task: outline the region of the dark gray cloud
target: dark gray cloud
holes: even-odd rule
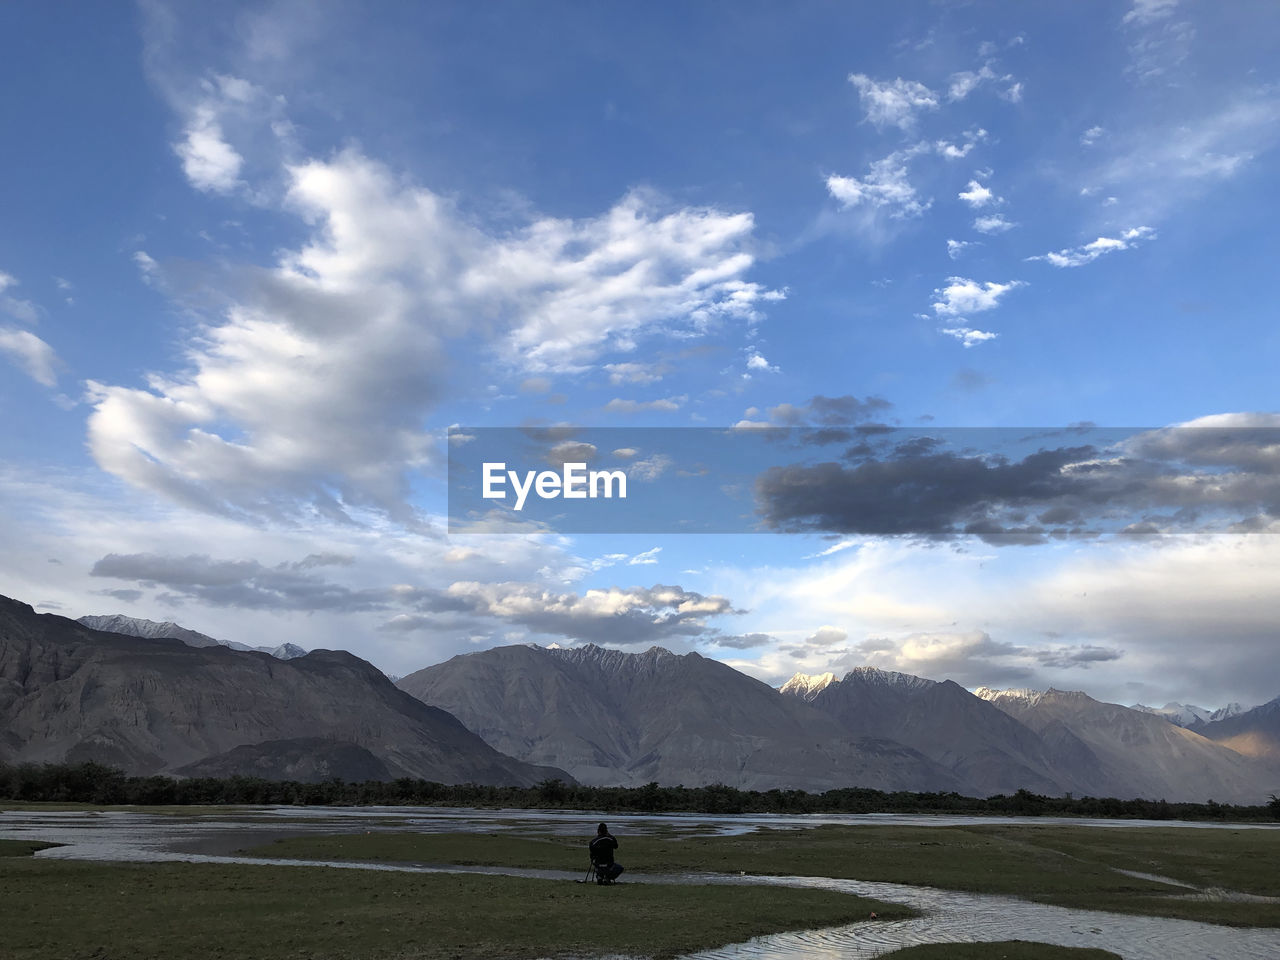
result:
[[[1125,655],[1122,650],[1086,644],[1036,651],[1036,659],[1045,666],[1064,668],[1088,668],[1091,664],[1119,660]]]
[[[718,635],[710,639],[710,643],[718,647],[737,649],[749,649],[763,647],[775,642],[775,638],[768,634],[762,633],[751,633],[739,635]]]
[[[333,612],[346,612],[382,609],[388,606],[394,594],[387,590],[356,590],[330,582],[306,571],[312,567],[344,562],[335,555],[313,555],[301,561],[269,567],[252,560],[215,560],[206,555],[171,556],[147,554],[108,554],[96,562],[90,571],[92,576],[132,581],[149,588],[167,588],[168,596],[180,600],[196,600],[216,606],[274,610],[321,610]]]
[[[842,462],[799,463],[768,468],[756,477],[757,510],[773,530],[875,535],[941,536],[974,535],[994,544],[1040,544],[1056,538],[1116,533],[1147,534],[1199,531],[1226,532],[1265,528],[1268,519],[1280,517],[1280,428],[1222,429],[1183,427],[1114,436],[1086,425],[1016,437],[1006,432],[936,431],[928,435],[899,431],[868,436],[846,449]],[[1055,438],[1067,438],[1067,443],[1015,454],[979,449],[984,439],[1019,444]]]
[[[1097,456],[1092,447],[1043,451],[1015,462],[1000,458],[926,452],[933,447],[925,438],[916,438],[897,448],[885,459],[870,459],[851,465],[832,462],[769,468],[756,479],[757,502],[767,524],[774,529],[873,534],[956,534],[976,525],[991,524],[996,508],[1046,506],[1061,500],[1087,498],[1092,489],[1083,477],[1062,474],[1062,466]]]
[[[887,400],[878,396],[868,396],[864,400],[852,395],[834,397],[815,395],[805,404],[800,405],[785,403],[770,408],[768,412],[770,421],[781,426],[800,426],[839,427],[862,423],[887,412],[893,405]]]
[[[124,603],[131,604],[135,603],[141,599],[143,595],[143,590],[120,588],[122,589],[111,589],[94,591],[95,595],[111,597]]]

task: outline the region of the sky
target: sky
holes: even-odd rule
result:
[[[1008,2],[798,3],[167,3],[54,5],[21,0],[1,5],[0,125],[0,592],[62,616],[126,613],[245,643],[349,649],[393,676],[502,643],[595,643],[639,652],[654,644],[721,660],[768,682],[868,664],[968,686],[1077,689],[1116,703],[1259,704],[1280,694],[1280,419],[1274,270],[1280,175],[1280,7],[1266,1],[1092,0],[1056,5]],[[629,473],[632,501],[557,505],[536,517],[461,497],[452,477],[480,449],[532,469],[559,468],[569,454]]]

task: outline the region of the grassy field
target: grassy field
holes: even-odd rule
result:
[[[0,839],[0,858],[7,857],[27,857],[39,850],[45,849],[56,845],[44,842],[19,840]]]
[[[981,825],[961,827],[820,827],[809,830],[768,830],[737,837],[686,837],[678,840],[622,836],[618,859],[632,872],[672,873],[698,871],[776,875],[807,875],[883,881],[1010,895],[1063,906],[1183,918],[1240,926],[1280,926],[1280,904],[1226,902],[1176,899],[1189,891],[1117,873],[1112,867],[1165,876],[1197,886],[1216,886],[1262,896],[1280,896],[1280,831],[1231,829],[1046,827]],[[477,834],[374,833],[281,840],[253,851],[260,855],[319,859],[394,860],[433,863],[480,864],[576,869],[585,865],[584,841],[571,838]]]
[[[788,889],[641,884],[601,886],[497,876],[429,875],[324,868],[199,864],[101,864],[8,857],[0,861],[0,903],[4,904],[3,956],[15,960],[64,960],[69,957],[207,960],[339,960],[492,960],[613,953],[657,958],[741,941],[766,933],[835,925],[865,919],[873,909],[887,919],[912,915],[905,908],[829,892]]]
[[[1116,953],[1091,948],[1070,948],[1019,940],[970,944],[930,944],[906,948],[883,955],[882,960],[1122,960]]]

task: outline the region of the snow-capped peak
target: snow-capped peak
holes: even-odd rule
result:
[[[837,680],[833,672],[811,675],[798,672],[780,688],[780,693],[794,695],[806,701],[811,701],[824,689]]]
[[[1044,695],[1044,691],[1022,688],[996,689],[984,686],[980,686],[971,692],[982,700],[993,701],[1004,699],[1023,701],[1033,705]]]
[[[1131,709],[1160,716],[1177,725],[1188,728],[1236,716],[1248,710],[1236,701],[1212,711],[1202,707],[1175,702],[1170,702],[1159,708],[1136,704]]]
[[[1231,702],[1226,705],[1212,712],[1209,717],[1210,722],[1227,719],[1240,715],[1247,712],[1252,708],[1245,706],[1237,702]]]
[[[1135,703],[1131,708],[1142,712],[1160,716],[1179,726],[1186,727],[1205,722],[1209,719],[1210,711],[1204,708],[1193,705],[1174,702],[1170,702],[1158,708]]]
[[[871,666],[862,666],[852,670],[845,675],[845,680],[857,679],[864,682],[887,686],[909,689],[923,689],[936,685],[936,681],[909,674],[894,671],[890,671]]]

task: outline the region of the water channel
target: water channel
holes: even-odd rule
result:
[[[863,960],[915,943],[982,942],[1018,939],[1109,950],[1131,960],[1280,960],[1280,929],[1234,928],[1190,921],[1059,908],[1006,897],[889,883],[808,877],[668,876],[629,874],[629,882],[768,884],[828,889],[905,904],[919,910],[922,916],[902,921],[869,920],[838,927],[774,935],[689,956],[686,960]],[[514,810],[488,811],[410,807],[355,808],[239,807],[214,815],[177,816],[111,811],[12,811],[0,813],[0,838],[38,840],[62,844],[35,854],[48,859],[147,862],[176,861],[309,866],[417,872],[484,872],[567,880],[580,879],[580,872],[386,863],[290,861],[242,856],[235,851],[291,836],[376,831],[442,832],[520,830],[587,837],[593,834],[598,815],[576,812]],[[803,829],[821,824],[939,826],[980,823],[1088,826],[1103,830],[1141,826],[1212,828],[1214,824],[1173,822],[890,815],[772,816],[610,815],[614,832],[624,837],[674,828],[702,834],[739,834],[761,828]],[[1226,891],[1200,890],[1172,880],[1147,877],[1170,884],[1170,894],[1200,899],[1275,901]],[[1231,824],[1231,829],[1278,829],[1280,825]]]

